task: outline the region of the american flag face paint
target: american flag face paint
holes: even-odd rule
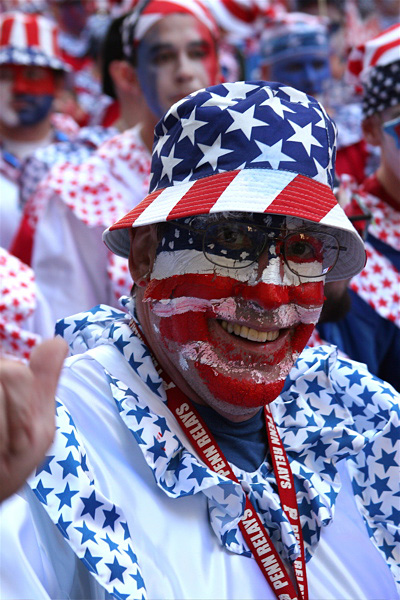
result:
[[[176,227],[172,223],[167,226],[158,248],[150,281],[146,288],[143,299],[149,309],[154,332],[165,353],[174,357],[174,363],[197,394],[211,404],[220,403],[234,407],[254,408],[272,401],[279,393],[286,377],[307,341],[319,316],[323,301],[323,276],[314,280],[302,281],[288,269],[274,242],[265,250],[260,260],[244,268],[228,268],[237,262],[235,252],[223,252],[224,247],[215,248],[218,261],[222,256],[226,266],[214,264],[204,256],[201,237]],[[277,226],[283,225],[283,217],[269,218]]]
[[[187,95],[199,89],[216,83],[219,70],[215,43],[209,30],[202,22],[191,15],[176,12],[163,16],[148,32],[140,42],[137,51],[137,68],[140,84],[147,101],[155,116],[160,117],[175,103]]]

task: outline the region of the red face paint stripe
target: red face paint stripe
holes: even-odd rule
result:
[[[191,188],[182,197],[170,212],[166,220],[171,220],[179,218],[188,214],[192,215],[209,213],[212,208],[218,199],[236,177],[239,172],[239,170],[229,172],[216,175],[197,180]]]
[[[324,300],[323,287],[322,282],[309,282],[296,286],[283,286],[261,282],[254,286],[250,286],[245,283],[241,283],[232,278],[205,274],[198,275],[192,274],[176,275],[160,280],[155,279],[150,282],[145,291],[144,300],[151,299],[156,301],[173,297],[193,297],[208,300],[217,300],[233,296],[249,302],[254,302],[260,305],[264,310],[272,310],[284,304],[293,303],[307,307],[316,306],[321,306]]]
[[[126,215],[116,223],[110,227],[110,231],[129,227],[134,224],[137,219],[143,212],[147,207],[151,205],[154,200],[162,193],[163,189],[161,189],[154,192],[148,196]]]
[[[331,191],[327,186],[301,175],[297,175],[274,200],[268,207],[266,213],[277,214],[288,214],[300,218],[309,219],[311,214],[316,216],[315,222],[320,222],[332,208],[336,205],[336,201]]]

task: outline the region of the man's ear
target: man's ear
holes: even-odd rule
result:
[[[130,273],[134,282],[141,287],[145,286],[148,280],[153,267],[158,243],[157,234],[157,225],[146,225],[138,228],[131,229],[129,233],[130,237],[130,246],[129,265]]]
[[[378,114],[373,114],[362,121],[362,128],[365,140],[368,143],[375,146],[380,146],[382,142],[382,135],[381,122],[380,118]]]
[[[130,63],[125,60],[114,60],[108,65],[109,72],[115,87],[126,93],[132,93],[132,91],[137,92],[139,85],[135,69]]]

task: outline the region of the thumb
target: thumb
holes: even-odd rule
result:
[[[43,390],[46,396],[54,397],[56,391],[59,377],[65,359],[68,353],[68,345],[60,336],[46,340],[34,349],[31,355],[30,362],[30,369]]]

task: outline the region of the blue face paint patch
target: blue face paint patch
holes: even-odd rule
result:
[[[320,52],[301,54],[301,47],[298,56],[292,56],[278,60],[271,65],[271,79],[296,88],[310,95],[314,95],[321,94],[324,89],[324,82],[329,81],[331,76],[331,72],[328,54]]]
[[[55,96],[46,94],[42,95],[24,94],[18,94],[15,99],[24,103],[24,107],[16,110],[18,115],[20,124],[28,126],[31,125],[35,125],[42,121],[50,112]]]
[[[244,267],[256,261],[259,257],[265,245],[265,231],[271,227],[270,233],[271,243],[269,247],[270,258],[276,256],[275,243],[276,238],[280,236],[280,232],[285,233],[285,217],[249,213],[237,220],[221,218],[215,221],[202,217],[187,218],[164,224],[163,236],[156,253],[193,249],[204,254],[211,262],[220,263],[217,257],[222,257],[234,261],[239,266]],[[262,231],[256,227],[263,227]]]
[[[400,116],[396,117],[396,118],[386,122],[383,125],[383,130],[389,135],[393,137],[396,143],[396,147],[400,149]]]
[[[152,46],[144,40],[142,40],[139,45],[137,55],[137,72],[141,88],[148,104],[152,112],[157,118],[161,118],[165,111],[160,104],[157,88],[157,68],[154,62],[154,50],[152,50]]]

